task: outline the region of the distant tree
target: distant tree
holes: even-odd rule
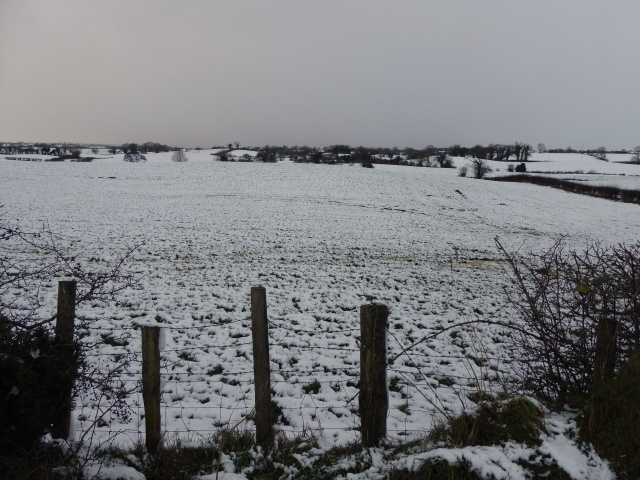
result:
[[[594,155],[597,158],[601,160],[607,161],[607,151],[605,147],[600,147],[595,150]]]
[[[118,148],[114,146],[110,148],[109,147],[109,152],[114,155],[116,154],[118,149],[116,149]]]
[[[531,147],[529,144],[516,142],[513,147],[514,153],[516,156],[517,161],[523,162],[527,161],[531,153]]]
[[[166,152],[173,150],[173,149],[166,145],[161,144],[154,142],[146,142],[142,147],[144,148],[143,153],[146,152],[151,152],[155,153]]]
[[[335,155],[344,154],[348,155],[349,153],[350,155],[352,148],[348,145],[332,145],[330,148],[330,152]]]
[[[179,149],[172,154],[172,161],[175,162],[185,162],[189,159],[183,149]]]
[[[126,154],[130,153],[133,154],[137,154],[139,153],[139,149],[138,144],[134,143],[131,143],[127,144],[123,144],[121,147],[122,151]]]
[[[73,148],[75,149],[71,149],[70,153],[73,158],[79,158],[81,154],[81,150],[78,148]]]
[[[434,157],[437,163],[440,168],[454,168],[454,166],[452,158],[445,152],[438,152]]]
[[[637,164],[640,164],[640,146],[636,146],[633,151],[632,161],[631,159],[631,161]]]
[[[475,145],[468,150],[468,154],[472,157],[482,159],[486,159],[487,152],[487,148],[486,148],[481,145]]]
[[[451,156],[458,157],[464,157],[468,154],[469,149],[465,147],[461,147],[460,145],[456,144],[449,147],[449,153]]]
[[[495,150],[494,159],[500,161],[508,161],[512,153],[514,153],[514,146],[510,145],[497,144],[493,146]],[[520,144],[515,144],[518,145]],[[489,157],[484,157],[487,158]]]
[[[234,143],[237,150],[238,148],[239,150],[240,142],[236,141]]]
[[[546,153],[547,151],[547,149],[544,143],[539,143],[537,147],[539,153]]]
[[[445,154],[446,156],[447,152],[445,151],[441,151],[439,152],[437,148],[433,145],[429,144],[423,150],[425,159],[428,159],[439,154]]]
[[[410,160],[421,160],[427,157],[425,150],[419,150],[408,147],[404,149],[404,153],[407,159]],[[419,165],[422,162],[418,162]]]
[[[93,154],[97,154],[99,153],[99,149],[97,148],[92,148],[91,150]]]
[[[352,161],[355,163],[372,163],[372,156],[368,149],[362,146],[356,148],[352,155]]]
[[[263,162],[270,163],[274,163],[277,161],[276,148],[267,145],[259,150],[255,158]]]
[[[521,173],[525,173],[527,171],[525,163],[520,163],[519,165],[515,166],[515,172]]]
[[[477,158],[472,158],[470,166],[470,171],[473,177],[477,179],[481,179],[485,177],[485,176],[494,170],[487,164],[486,160]]]

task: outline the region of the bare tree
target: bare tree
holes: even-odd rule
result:
[[[445,152],[439,152],[435,155],[435,159],[437,163],[440,168],[454,168],[454,166],[452,158]]]
[[[604,161],[608,161],[607,156],[607,151],[605,147],[600,147],[595,150],[595,151],[593,155],[597,158]]]
[[[495,160],[502,161],[508,161],[510,156],[513,152],[513,145],[507,145],[499,144],[493,146],[495,153]]]
[[[531,147],[529,144],[516,142],[513,147],[516,156],[516,160],[520,162],[526,162],[531,154]]]
[[[478,179],[482,179],[488,174],[492,172],[493,170],[484,159],[472,158],[469,170],[474,178]]]
[[[172,154],[172,161],[175,162],[185,162],[189,159],[183,149],[179,149]]]

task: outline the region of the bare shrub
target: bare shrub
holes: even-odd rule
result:
[[[172,157],[172,161],[175,162],[187,162],[188,158],[184,150],[180,149],[173,152]]]
[[[0,403],[0,465],[12,464],[14,460],[6,460],[5,456],[26,455],[41,437],[48,432],[64,412],[59,393],[61,384],[72,386],[75,392],[85,391],[111,400],[111,404],[102,409],[103,415],[110,412],[123,417],[129,412],[123,385],[116,382],[116,373],[127,368],[127,358],[111,364],[106,372],[90,365],[84,360],[85,340],[74,338],[71,357],[67,345],[62,345],[52,331],[56,316],[44,314],[52,306],[43,304],[43,292],[52,286],[52,281],[58,278],[74,278],[78,285],[76,304],[92,299],[111,300],[119,291],[135,285],[133,276],[125,270],[124,265],[138,247],[129,248],[113,265],[86,269],[69,250],[63,246],[64,238],[50,232],[46,226],[37,232],[26,232],[11,224],[0,214],[0,362],[1,383],[4,391],[10,393]],[[25,252],[31,252],[34,259],[22,258]],[[85,326],[80,320],[76,325],[80,328]]]
[[[568,402],[583,399],[597,382],[611,378],[621,365],[625,364],[640,344],[640,241],[633,245],[620,244],[606,247],[598,243],[590,244],[582,253],[569,249],[563,240],[557,241],[548,251],[525,258],[507,251],[496,238],[497,246],[507,259],[510,287],[506,291],[508,302],[525,321],[525,329],[513,331],[513,338],[520,356],[519,367],[528,387],[546,399]],[[598,345],[598,335],[609,328],[613,339],[610,344]],[[607,360],[597,368],[595,363],[598,350]]]
[[[147,160],[146,156],[140,153],[136,152],[129,152],[131,153],[126,153],[123,159],[124,161],[134,163],[142,162],[146,162]]]
[[[444,152],[442,152],[437,154],[434,158],[437,166],[441,168],[455,168],[455,166],[453,160],[449,155]]]

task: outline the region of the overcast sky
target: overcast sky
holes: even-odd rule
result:
[[[350,145],[414,147],[523,142],[551,147],[630,148],[640,144],[640,0],[198,0],[0,0],[0,141],[55,141],[113,143],[154,141],[182,147],[206,147],[238,141],[243,145]]]

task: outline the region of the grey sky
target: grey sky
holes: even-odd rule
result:
[[[640,0],[323,0],[0,0],[0,141],[58,141],[114,143],[154,141],[181,146],[205,147],[239,141],[244,145],[282,144],[320,146],[342,143],[372,146],[412,146],[524,142],[554,146],[632,148],[640,143]]]

